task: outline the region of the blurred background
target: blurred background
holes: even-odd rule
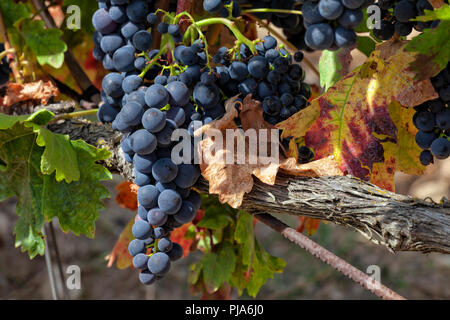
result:
[[[174,264],[169,274],[154,286],[146,287],[139,282],[137,272],[131,269],[119,270],[114,267],[108,268],[105,256],[109,254],[122,230],[133,216],[133,212],[118,207],[114,200],[116,194],[115,185],[122,180],[117,176],[114,181],[104,184],[110,189],[112,197],[105,201],[107,209],[101,213],[97,224],[96,237],[92,240],[83,236],[77,237],[70,233],[65,235],[55,224],[56,235],[64,271],[70,265],[78,265],[81,270],[81,289],[68,291],[71,299],[198,299],[201,297],[190,295],[187,280],[190,265],[201,258],[201,253],[197,251]],[[330,223],[322,224],[312,239],[366,273],[369,265],[378,265],[381,270],[381,282],[408,299],[450,299],[450,256],[409,252],[391,253],[383,247],[371,243],[354,231]],[[287,264],[283,274],[276,274],[261,290],[257,298],[262,299],[378,299],[378,298],[284,238],[261,223],[257,223],[256,228],[257,237],[269,253],[285,260]],[[14,247],[14,237],[12,231],[17,218],[15,211],[16,199],[11,199],[0,204],[0,299],[52,299],[50,283],[44,257],[39,256],[30,261],[27,255]],[[450,199],[450,159],[428,167],[426,174],[420,177],[398,174],[396,178],[398,192],[422,198],[429,197],[438,202],[444,196]],[[297,219],[290,217],[280,217],[292,226],[297,226]],[[232,291],[231,299],[251,299],[245,294],[240,298],[236,291]]]

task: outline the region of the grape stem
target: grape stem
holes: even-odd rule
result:
[[[91,115],[96,115],[98,111],[98,109],[92,109],[90,110],[79,111],[75,112],[69,113],[54,117],[49,123],[49,124],[54,123],[60,120],[71,119],[88,116]]]
[[[242,14],[249,13],[282,13],[291,14],[302,15],[302,11],[296,10],[281,9],[263,8],[257,8],[255,9],[250,9],[244,10],[243,9]]]
[[[152,62],[150,63],[149,63],[141,73],[139,76],[139,77],[143,78],[150,69],[152,67],[156,64],[158,59],[167,51],[167,48],[163,49],[161,49],[157,55],[152,59],[151,60],[147,54],[145,54],[146,58],[147,58]]]
[[[209,18],[205,19],[195,22],[195,25],[199,28],[215,24],[222,24],[226,26],[233,34],[237,40],[245,44],[250,49],[252,53],[256,53],[255,45],[253,42],[243,35],[235,24],[235,23],[225,18],[220,18],[217,17],[213,18]]]

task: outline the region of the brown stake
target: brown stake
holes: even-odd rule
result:
[[[276,231],[282,234],[286,238],[304,249],[309,253],[318,258],[360,285],[374,294],[383,299],[390,300],[406,300],[406,299],[374,279],[353,266],[347,262],[321,246],[301,233],[300,233],[269,214],[261,213],[263,214],[253,214],[257,219]]]

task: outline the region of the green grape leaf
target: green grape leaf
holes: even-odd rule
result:
[[[101,200],[108,197],[109,193],[107,189],[101,185],[100,181],[113,179],[111,173],[104,167],[96,163],[97,161],[104,160],[110,157],[110,153],[105,149],[98,149],[85,143],[81,140],[71,141],[71,142],[78,158],[79,168],[81,174],[79,180],[71,183],[62,182],[58,183],[54,183],[54,176],[45,175],[44,179],[46,188],[43,196],[46,200],[44,210],[48,220],[57,217],[63,231],[66,232],[70,230],[77,235],[84,234],[89,237],[93,238],[95,230],[95,222],[99,216],[98,212],[104,209],[104,205]]]
[[[55,172],[57,182],[64,180],[68,183],[79,180],[80,178],[80,172],[78,168],[78,161],[76,153],[68,135],[54,134],[49,130],[41,126],[33,125],[34,132],[38,134],[36,143],[41,147],[45,147],[45,150],[42,156],[41,163],[41,169],[42,173],[49,175]]]
[[[368,58],[375,49],[376,45],[376,42],[369,37],[363,36],[358,36],[357,39],[357,49],[367,56]]]
[[[435,76],[446,67],[450,58],[450,5],[446,5],[433,11],[425,10],[425,15],[417,18],[420,21],[428,21],[438,19],[442,20],[441,21],[438,27],[433,29],[425,29],[423,33],[413,38],[406,48],[409,51],[417,52],[419,53],[415,61],[411,62],[411,66],[418,74],[418,79],[426,79]]]
[[[221,285],[228,281],[235,268],[236,262],[236,256],[232,245],[228,242],[223,242],[220,246],[216,252],[209,253],[205,254],[201,261],[204,280],[205,285],[213,292],[217,291]]]
[[[450,20],[450,4],[446,4],[437,9],[431,10],[424,10],[424,15],[416,17],[416,18],[412,20],[418,21],[422,21],[427,22],[425,21],[442,20]]]
[[[349,72],[349,67],[352,60],[351,50],[347,49],[341,49],[334,51],[324,50],[319,61],[320,85],[327,91],[331,87],[345,75]]]
[[[250,296],[256,297],[261,287],[266,283],[269,278],[273,278],[274,273],[281,273],[286,263],[282,259],[269,255],[264,248],[260,246],[254,235],[253,218],[250,214],[241,211],[235,232],[234,237],[239,246],[239,255],[242,258],[238,261],[236,269],[231,278],[230,281],[239,291],[241,295],[245,288]]]
[[[249,214],[245,212],[241,211],[237,224],[234,235],[235,241],[241,246],[242,258],[242,263],[247,266],[251,264],[253,256],[255,244],[254,237],[253,217]]]
[[[247,290],[249,295],[255,298],[260,289],[268,280],[273,277],[275,273],[282,273],[285,263],[282,259],[269,255],[265,249],[260,246],[256,241],[255,244],[255,257],[252,264],[252,273],[247,284]]]
[[[6,132],[0,131],[0,160],[7,165],[4,171],[0,173],[0,183],[3,189],[9,190],[7,196],[15,195],[18,199],[17,203],[16,212],[19,217],[16,223],[14,230],[16,237],[15,247],[21,247],[23,252],[28,251],[30,258],[34,258],[37,254],[44,255],[44,243],[43,236],[41,232],[45,218],[43,212],[42,194],[44,189],[42,176],[39,165],[43,150],[35,144],[35,136],[32,130],[17,123]],[[6,140],[4,136],[15,136],[16,138],[12,140]]]
[[[31,13],[29,9],[25,4],[21,3],[17,3],[13,0],[0,0],[0,11],[1,11],[5,26],[8,29],[12,28],[16,22],[20,20],[25,18],[29,18]]]
[[[68,153],[68,144],[63,144],[63,156],[69,156],[73,152],[75,159],[65,159],[73,164],[59,169],[59,160],[56,164],[51,161],[56,158],[55,154],[62,150],[56,150],[55,146],[48,147],[61,138],[49,137],[54,134],[44,128],[39,128],[51,120],[53,115],[49,111],[41,110],[30,116],[21,116],[17,117],[0,114],[0,199],[4,200],[12,196],[16,196],[18,200],[16,210],[18,218],[14,231],[16,238],[16,246],[21,247],[22,251],[28,251],[30,258],[44,254],[44,244],[42,232],[42,228],[45,221],[57,217],[62,228],[66,232],[70,230],[78,235],[82,233],[92,238],[94,231],[94,224],[98,217],[98,211],[103,208],[102,199],[108,196],[108,191],[100,184],[100,180],[107,180],[112,178],[111,174],[95,161],[107,159],[111,154],[107,151],[94,148],[81,141],[68,141],[73,150]],[[56,175],[60,175],[61,181],[71,175],[67,171],[74,163],[78,163],[74,170],[80,172],[78,182],[68,178],[71,183],[56,181]],[[39,135],[45,135],[41,142],[39,146]],[[53,174],[44,174],[44,169],[48,172]],[[51,171],[47,168],[56,168]]]
[[[32,51],[35,55],[39,64],[43,65],[47,64],[54,68],[58,69],[63,65],[64,59],[64,54],[67,50],[67,46],[61,39],[62,31],[58,29],[44,29],[44,22],[40,20],[24,20],[21,24],[21,28],[26,44]]]
[[[205,211],[203,217],[196,226],[206,228],[213,230],[223,229],[233,221],[231,217],[219,206],[209,206]]]

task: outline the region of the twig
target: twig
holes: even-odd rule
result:
[[[0,34],[3,39],[5,51],[14,50],[14,54],[10,53],[8,56],[10,67],[13,73],[15,80],[16,83],[23,83],[23,80],[18,68],[17,57],[14,48],[11,46],[7,32],[3,17],[1,10],[0,11]]]
[[[55,234],[54,227],[52,221],[50,221],[49,224],[50,233],[52,245],[53,246],[56,259],[56,261],[58,268],[59,275],[61,283],[61,287],[63,294],[64,299],[69,299],[69,295],[67,289],[65,285],[65,280],[63,272],[62,264],[59,252],[59,250]]]
[[[58,300],[57,289],[56,290],[54,271],[52,265],[50,250],[49,244],[48,243],[46,234],[45,229],[45,225],[42,229],[43,237],[44,235],[45,251],[45,257],[46,265],[48,273],[50,284],[52,295],[53,300]]]
[[[253,214],[257,219],[276,231],[282,234],[284,237],[298,245],[314,256],[318,258],[346,276],[374,294],[383,299],[390,300],[404,300],[406,299],[374,279],[353,266],[344,260],[340,258],[302,234],[291,228],[271,215],[263,213],[264,214]]]
[[[48,123],[51,124],[55,123],[61,120],[68,119],[73,119],[88,116],[97,114],[98,110],[99,109],[90,109],[92,110],[87,110],[74,112],[66,114],[63,114],[55,117]]]
[[[245,13],[245,15],[252,19],[256,21],[273,34],[281,41],[293,51],[296,52],[298,51],[298,48],[297,48],[283,36],[277,31],[268,24],[264,22],[264,21],[249,13]],[[317,76],[320,76],[319,72],[312,62],[307,59],[309,58],[305,57],[304,56],[303,60],[312,70]]]

